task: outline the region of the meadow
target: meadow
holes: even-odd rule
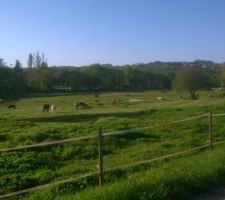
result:
[[[225,98],[222,98],[222,91],[200,91],[198,100],[185,100],[179,98],[177,93],[170,91],[125,92],[117,93],[98,93],[100,97],[95,97],[94,93],[83,93],[79,94],[22,98],[15,102],[17,109],[7,109],[8,102],[0,104],[0,149],[19,146],[88,135],[96,135],[99,127],[102,127],[103,133],[108,132],[149,126],[149,128],[124,135],[110,136],[104,138],[104,168],[107,169],[172,153],[207,144],[208,136],[208,117],[179,124],[167,124],[169,122],[210,112],[217,113],[225,113]],[[67,144],[55,145],[31,149],[21,150],[14,152],[1,153],[0,160],[0,194],[6,193],[81,175],[90,172],[96,172],[98,168],[98,152],[96,139],[83,140]],[[153,164],[126,170],[118,170],[113,173],[108,173],[104,178],[105,183],[111,189],[102,189],[106,191],[118,191],[119,186],[129,184],[125,181],[130,179],[144,184],[140,177],[150,177],[154,174],[158,174],[157,170],[167,170],[173,166],[179,168],[184,161],[173,161],[164,167],[165,162],[157,162]],[[89,200],[94,192],[96,199],[109,199],[107,195],[100,198],[91,188],[98,183],[97,177],[77,181],[57,187],[57,191],[49,189],[43,192],[39,191],[25,197],[32,199],[48,199],[61,198],[66,195],[73,195],[85,189],[93,192],[86,195]],[[213,119],[213,133],[214,141],[219,141],[225,139],[225,128],[224,123],[225,117]],[[57,107],[54,113],[42,113],[42,105],[46,103],[53,104]],[[86,109],[75,109],[75,101],[84,101],[91,107]],[[217,150],[219,155],[218,162],[220,166],[224,160],[221,151]],[[86,199],[85,195],[81,197],[74,195],[67,199]],[[110,104],[114,96],[120,102],[115,105]],[[163,96],[165,101],[155,101],[156,96]],[[204,152],[204,158],[194,158],[198,160],[208,159],[208,153]],[[155,197],[151,197],[147,195],[142,199],[161,199]],[[146,178],[146,185],[156,186]],[[169,173],[176,184],[176,175]],[[214,167],[211,173],[222,169]],[[127,195],[132,188],[127,186]],[[209,171],[213,164],[209,160]],[[160,181],[163,176],[155,175]],[[209,93],[214,96],[209,98]],[[19,198],[24,199],[25,195]]]

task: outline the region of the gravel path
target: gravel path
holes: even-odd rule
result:
[[[222,187],[224,188],[220,188],[212,191],[207,192],[203,194],[197,195],[199,196],[193,199],[194,200],[225,200],[225,187]]]

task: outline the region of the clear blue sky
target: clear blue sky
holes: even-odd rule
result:
[[[49,65],[73,65],[77,66],[86,65],[93,63],[110,63],[117,65],[154,61],[158,60],[163,61],[191,61],[197,59],[204,59],[219,62],[225,62],[225,0],[0,0],[0,58],[4,58],[8,64],[14,63],[15,59],[19,59],[26,66],[28,54],[31,52],[44,52],[48,59]]]

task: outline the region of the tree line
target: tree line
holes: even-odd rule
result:
[[[29,53],[27,61],[27,66],[23,67],[20,61],[16,60],[13,67],[7,66],[3,59],[0,59],[0,98],[15,98],[23,96],[29,93],[42,93],[59,92],[106,91],[159,90],[165,90],[173,88],[176,88],[177,90],[184,89],[188,91],[193,98],[197,90],[207,88],[220,86],[223,82],[224,70],[224,64],[217,64],[210,61],[180,62],[155,62],[144,64],[144,63],[132,65],[118,66],[95,64],[87,66],[79,67],[63,66],[59,67],[53,66],[49,67],[44,54],[40,55],[38,51],[37,53]]]

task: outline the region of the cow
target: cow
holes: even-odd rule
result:
[[[145,102],[145,100],[141,99],[129,99],[128,102],[131,103]]]
[[[164,101],[166,99],[164,97],[158,96],[160,97],[156,97],[155,100]]]
[[[56,110],[56,106],[54,105],[50,105],[50,112],[54,112]]]
[[[48,112],[49,112],[50,108],[50,104],[44,104],[43,107],[43,113]]]
[[[100,96],[97,94],[95,94],[94,97],[97,98]]]
[[[185,98],[181,95],[180,94],[179,99],[183,99]]]
[[[12,104],[11,103],[8,107],[8,109],[16,109],[16,105]]]
[[[75,105],[76,109],[85,108],[89,108],[90,106],[84,102],[76,102]]]
[[[111,102],[113,104],[111,105],[115,105],[119,102],[118,101],[114,96]]]

